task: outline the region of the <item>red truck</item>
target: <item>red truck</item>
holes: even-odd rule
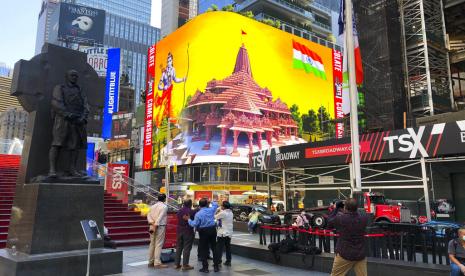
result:
[[[366,192],[361,192],[359,193],[355,193],[354,196],[365,210],[366,212],[373,215],[373,222],[400,223],[417,223],[417,218],[412,216],[409,208],[399,205],[391,205],[387,203],[383,194],[382,193]],[[313,227],[322,228],[326,227],[328,214],[333,210],[334,206],[327,206],[325,207],[321,207],[306,209],[307,215]],[[287,214],[291,214],[293,217],[298,215],[300,211],[296,212],[287,212]]]

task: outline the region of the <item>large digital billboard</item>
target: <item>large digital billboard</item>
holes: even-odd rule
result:
[[[232,12],[209,12],[195,18],[150,48],[148,52],[146,104],[146,115],[144,135],[144,169],[173,165],[214,162],[248,163],[250,153],[277,146],[305,143],[304,127],[308,127],[310,114],[317,114],[328,121],[342,115],[342,109],[339,105],[340,99],[342,72],[338,73],[333,68],[340,68],[341,54],[336,51]],[[343,132],[342,126],[336,126],[335,132]]]
[[[61,3],[60,7],[58,33],[58,40],[74,43],[78,43],[84,45],[93,45],[91,46],[103,45],[105,22],[105,12],[104,10],[72,4],[65,3]]]

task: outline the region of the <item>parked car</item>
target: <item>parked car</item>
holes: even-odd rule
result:
[[[233,204],[232,207],[233,214],[236,221],[240,221],[247,222],[249,218],[249,214],[254,210],[255,210],[260,213],[259,218],[259,222],[263,223],[272,224],[281,224],[281,220],[280,220],[279,216],[274,214],[265,207],[260,205]]]

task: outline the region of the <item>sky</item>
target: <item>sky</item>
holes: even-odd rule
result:
[[[37,20],[41,5],[42,0],[0,0],[0,63],[5,63],[8,67],[13,67],[16,61],[23,59],[27,60],[33,57],[35,50],[35,46],[37,27]],[[156,27],[160,27],[161,13],[161,0],[152,0],[152,17],[151,24]]]

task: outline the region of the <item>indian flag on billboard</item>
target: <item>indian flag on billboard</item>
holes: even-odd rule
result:
[[[308,73],[312,73],[316,76],[326,80],[326,76],[324,66],[321,57],[317,54],[305,46],[293,40],[293,68],[300,69],[304,69]]]

